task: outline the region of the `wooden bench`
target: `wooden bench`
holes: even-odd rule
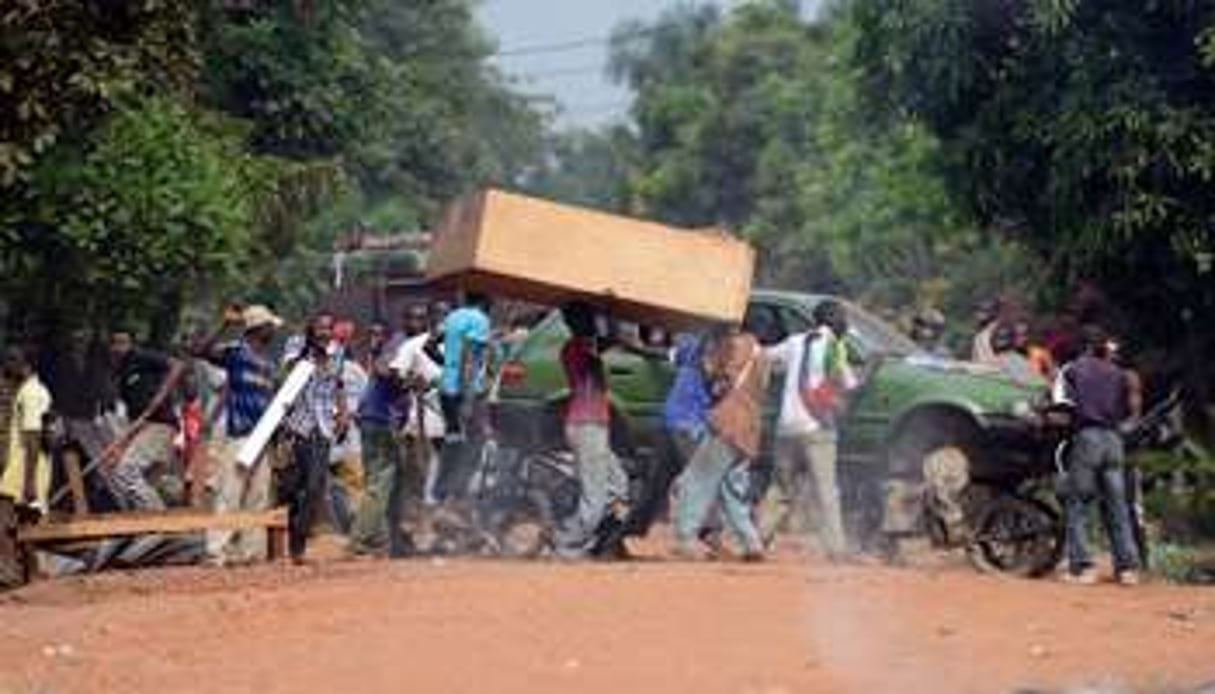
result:
[[[18,524],[16,531],[16,543],[20,551],[26,553],[40,545],[146,534],[174,534],[214,530],[238,530],[264,528],[268,534],[268,555],[271,560],[283,557],[287,544],[287,511],[284,506],[264,511],[247,511],[220,513],[190,509],[177,509],[160,512],[129,512],[71,516],[64,519],[45,519],[35,524]]]

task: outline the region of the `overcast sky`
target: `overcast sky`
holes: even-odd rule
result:
[[[517,87],[524,92],[553,95],[564,110],[561,123],[588,126],[601,124],[619,118],[627,111],[629,96],[627,91],[611,83],[604,74],[607,57],[606,37],[619,22],[630,19],[652,20],[684,0],[481,0],[479,15],[482,22],[497,39],[500,51],[509,54],[495,58],[499,65],[517,80]],[[804,11],[813,13],[822,0],[802,0]],[[727,7],[746,0],[727,0],[715,3]],[[579,43],[583,45],[558,47],[553,44]],[[552,47],[557,49],[530,52],[538,48]],[[524,54],[508,55],[522,49]]]

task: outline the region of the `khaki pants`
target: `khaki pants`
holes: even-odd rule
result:
[[[566,426],[566,439],[576,456],[581,492],[577,511],[556,534],[559,550],[564,554],[574,555],[588,551],[595,545],[596,531],[614,503],[627,501],[628,489],[628,477],[610,446],[610,431],[607,425],[584,424]]]
[[[251,470],[243,470],[236,461],[236,456],[245,438],[221,438],[212,443],[213,473],[211,484],[214,496],[214,512],[221,513],[239,511],[263,511],[271,508],[271,485],[272,467],[270,463],[271,450],[267,450]],[[206,532],[206,553],[209,560],[219,564],[252,562],[267,557],[267,537],[265,529],[250,529],[241,531],[215,530]]]
[[[837,468],[837,442],[835,433],[821,431],[792,436],[783,435],[777,438],[774,478],[764,500],[765,536],[771,538],[787,524],[793,532],[808,532],[816,523],[822,549],[833,556],[846,552],[847,545],[842,516]]]

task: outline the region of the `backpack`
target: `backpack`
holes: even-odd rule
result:
[[[833,366],[832,361],[836,356],[829,351],[825,356],[822,377],[817,384],[811,384],[811,355],[813,343],[821,337],[817,331],[806,333],[798,378],[798,386],[800,399],[810,416],[827,428],[835,428],[837,419],[844,411],[846,405],[845,398],[846,386],[838,368]],[[828,345],[830,351],[836,345]]]

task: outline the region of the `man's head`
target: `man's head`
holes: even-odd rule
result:
[[[841,303],[833,299],[824,299],[815,306],[812,316],[814,323],[817,327],[828,327],[838,336],[844,336],[848,330],[848,321],[846,309]]]
[[[1108,334],[1101,326],[1094,324],[1088,324],[1083,327],[1081,331],[1082,340],[1085,352],[1092,356],[1103,359],[1110,357],[1110,339]]]
[[[1012,325],[1014,348],[1018,350],[1028,350],[1032,339],[1032,328],[1029,321],[1023,318],[1018,318]]]
[[[403,311],[401,326],[404,333],[408,336],[415,336],[427,332],[431,324],[431,313],[425,305],[420,303],[408,305]]]
[[[313,316],[308,325],[306,333],[307,340],[311,346],[321,348],[327,348],[333,340],[334,334],[334,317],[331,313],[325,312],[319,312]]]
[[[577,337],[592,337],[596,336],[595,314],[594,310],[587,302],[575,301],[564,305],[561,310],[563,319],[572,334]]]
[[[483,293],[477,292],[471,292],[466,295],[464,305],[470,307],[477,308],[488,313],[492,307],[492,302],[489,296]]]
[[[331,340],[344,348],[353,346],[354,339],[358,331],[356,324],[353,321],[345,319],[334,319],[331,331]]]
[[[976,325],[980,327],[986,326],[996,319],[1000,311],[1000,302],[994,299],[990,299],[979,302],[976,306],[973,314]]]
[[[267,307],[260,305],[252,305],[241,310],[241,320],[244,326],[246,340],[252,343],[263,347],[269,345],[273,340],[276,330],[282,326],[282,320]]]
[[[916,313],[912,320],[912,338],[921,344],[933,344],[939,340],[945,329],[946,319],[940,311],[933,308],[926,308]]]
[[[2,365],[2,370],[5,378],[14,383],[19,383],[25,380],[33,371],[33,358],[28,349],[18,346],[9,346],[3,350]]]
[[[993,331],[991,336],[990,343],[993,351],[999,354],[1012,351],[1015,347],[1015,335],[1014,328],[1010,325],[1006,323],[999,323]]]
[[[440,326],[451,311],[451,303],[445,300],[440,299],[431,302],[429,307],[430,321],[432,329],[438,328]]]
[[[783,332],[774,313],[769,307],[761,305],[752,305],[746,310],[741,326],[730,326],[724,323],[714,326],[714,330],[722,335],[727,327],[734,328],[748,333],[754,336],[763,344],[772,344],[783,338]]]
[[[382,321],[376,320],[369,324],[367,335],[367,342],[368,348],[373,354],[379,352],[388,342],[390,331],[387,324]]]
[[[91,340],[91,336],[89,331],[85,329],[76,329],[71,332],[69,336],[68,347],[69,356],[75,360],[82,361],[89,355],[89,349]]]
[[[762,341],[762,336],[758,335],[746,322],[738,323],[723,321],[718,321],[710,324],[705,331],[704,340],[704,345],[715,349],[724,341],[734,336],[744,333],[754,336]]]
[[[110,343],[109,347],[110,351],[111,361],[116,364],[121,363],[131,352],[134,348],[134,338],[130,331],[119,329],[111,332]]]

